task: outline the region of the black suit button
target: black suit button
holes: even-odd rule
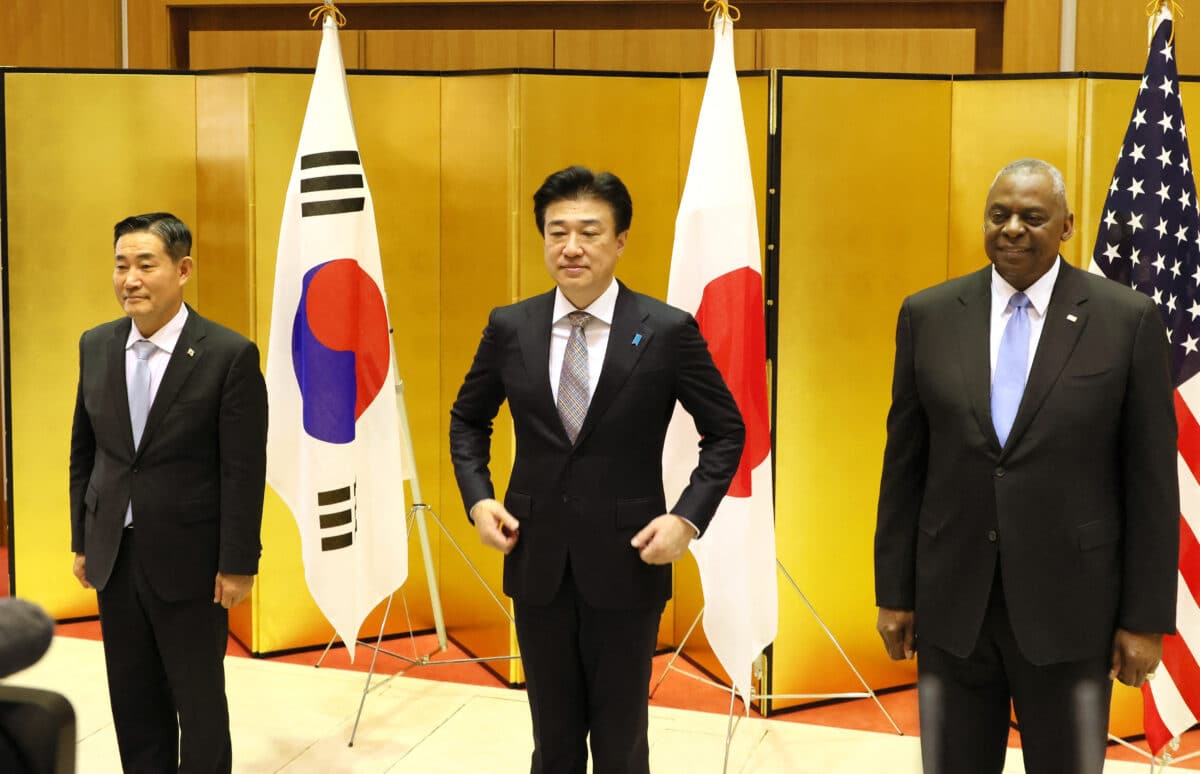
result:
[[[137,472],[138,474],[139,470],[138,466],[133,466],[132,468],[132,472],[136,474]]]
[[[998,538],[998,532],[995,530],[989,530],[987,534],[987,538],[989,542],[993,543],[997,542]]]
[[[564,504],[569,502],[569,496],[564,494],[562,497],[562,501]]]
[[[1005,469],[1002,467],[997,467],[994,472],[996,478],[1003,478],[1006,473]]]

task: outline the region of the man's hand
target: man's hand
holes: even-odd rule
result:
[[[80,583],[83,588],[88,589],[93,588],[86,578],[86,559],[84,553],[76,553],[73,564],[73,573]]]
[[[252,588],[255,575],[239,575],[222,573],[218,572],[215,581],[213,602],[227,609],[231,609],[242,602],[249,594]]]
[[[645,563],[655,565],[670,564],[683,556],[696,533],[692,525],[681,517],[673,514],[663,514],[652,520],[632,538],[631,545],[639,551],[640,557]]]
[[[882,638],[889,656],[894,660],[911,659],[915,653],[915,638],[914,615],[913,611],[879,608],[877,623],[877,630]]]
[[[483,544],[496,549],[505,554],[510,553],[516,545],[519,538],[519,521],[511,515],[499,501],[490,498],[479,501],[472,507],[470,515]]]
[[[1163,635],[1132,632],[1124,629],[1117,629],[1113,641],[1109,679],[1119,679],[1122,683],[1136,688],[1141,686],[1146,679],[1151,679],[1161,659]]]

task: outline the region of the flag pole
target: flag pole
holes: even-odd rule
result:
[[[1183,138],[1183,161],[1187,163],[1189,153],[1183,131],[1183,106],[1174,59],[1175,22],[1184,15],[1179,0],[1150,0],[1143,5],[1148,20],[1147,41],[1147,61],[1142,84],[1134,103],[1134,116],[1126,135],[1126,141],[1145,123],[1146,112],[1162,108],[1152,102],[1143,103],[1140,95],[1147,90],[1152,69],[1156,79],[1162,76],[1164,83],[1156,88],[1164,91],[1164,101],[1173,95],[1178,97],[1180,133]],[[1100,226],[1089,270],[1152,295],[1143,286],[1146,278],[1137,275],[1138,253],[1147,249],[1147,244],[1136,245],[1133,235],[1137,233],[1136,227],[1132,233],[1120,229],[1125,216],[1134,216],[1127,202],[1119,204],[1121,191],[1132,191],[1118,185],[1124,159],[1137,157],[1127,156],[1123,142],[1111,188],[1102,209],[1107,214]],[[1165,739],[1151,735],[1149,718],[1153,717],[1155,725],[1169,731],[1184,727],[1180,720],[1180,704],[1187,706],[1188,700],[1178,693],[1183,690],[1165,663],[1168,658],[1164,652],[1164,663],[1160,665],[1159,686],[1165,681],[1164,691],[1172,718],[1171,722],[1165,721],[1163,708],[1155,698],[1157,692],[1148,681],[1142,687],[1145,738],[1149,752],[1113,734],[1108,734],[1108,739],[1127,748],[1149,762],[1151,772],[1165,772],[1171,765],[1200,756],[1200,751],[1178,757],[1174,756],[1180,747],[1180,735],[1173,735]],[[1191,171],[1185,166],[1182,184],[1187,201],[1181,200],[1185,213],[1194,212],[1190,199],[1194,194],[1194,183]],[[1173,23],[1161,49],[1154,49],[1160,26],[1167,21]],[[1175,386],[1176,405],[1188,405],[1182,393],[1184,382]],[[1164,134],[1174,129],[1171,115],[1165,115]],[[1186,504],[1181,507],[1182,532],[1187,532]],[[1184,568],[1180,567],[1180,594],[1187,594],[1183,576]],[[1169,153],[1160,159],[1164,170],[1171,166]],[[1173,635],[1164,638],[1164,651],[1171,647]],[[1161,213],[1156,210],[1150,216],[1144,211],[1136,216],[1158,217]],[[1162,303],[1160,311],[1167,318],[1169,307]],[[1132,256],[1121,254],[1121,249],[1132,249]],[[1151,62],[1157,62],[1161,56],[1166,64],[1153,66]],[[1196,716],[1188,713],[1188,722],[1193,724]],[[1187,248],[1183,248],[1183,259],[1187,260]],[[1180,454],[1184,443],[1181,429]],[[1164,190],[1171,189],[1162,180]],[[1184,642],[1180,633],[1176,642]],[[1171,693],[1177,701],[1173,705]],[[1135,149],[1145,148],[1134,144]],[[1160,300],[1155,296],[1156,306]]]
[[[448,641],[441,600],[428,533],[426,515],[431,518],[512,625],[512,615],[432,509],[424,500],[421,490],[405,397],[404,383],[399,375],[394,342],[388,329],[388,350],[394,372],[395,404],[401,454],[397,461],[402,469],[394,472],[408,479],[412,501],[406,521],[409,534],[415,524],[418,533],[439,647],[429,654],[408,656],[385,649],[382,644],[396,591],[400,591],[404,601],[403,580],[388,595],[378,634],[373,644],[356,636],[344,644],[353,657],[354,649],[360,642],[373,650],[371,660],[348,745],[353,746],[368,693],[383,686],[399,673],[395,673],[372,685],[379,655],[388,655],[414,666],[488,662],[517,659],[518,655],[432,660],[431,655],[448,650]],[[325,0],[308,13],[313,23],[322,25],[323,35],[345,25],[345,17],[332,0]],[[314,666],[319,668],[339,635],[336,631]],[[408,633],[415,646],[414,630],[409,619]],[[344,65],[339,62],[343,86],[345,81]],[[403,508],[404,495],[401,489],[399,508]],[[403,469],[407,456],[407,472]]]
[[[732,29],[741,16],[739,10],[726,0],[704,0],[703,10],[710,15],[709,27],[714,30],[714,53],[697,126],[695,143],[676,222],[675,246],[667,301],[701,317],[703,305],[695,292],[695,286],[677,279],[683,274],[676,263],[682,255],[694,256],[698,252],[704,254],[703,246],[688,244],[684,213],[694,217],[694,202],[704,200],[708,212],[714,211],[713,200],[719,202],[723,213],[732,217],[745,215],[747,203],[752,208],[753,194],[745,146],[744,127],[736,82],[736,74],[732,51]],[[725,767],[727,771],[732,740],[737,726],[734,720],[735,699],[740,693],[747,716],[752,702],[759,701],[761,710],[766,705],[761,702],[776,699],[834,699],[871,698],[899,736],[904,734],[852,661],[835,636],[779,559],[771,526],[769,546],[761,532],[749,538],[749,532],[738,535],[747,539],[742,548],[747,552],[740,561],[755,555],[770,575],[769,600],[765,604],[775,605],[775,591],[780,572],[808,609],[862,686],[862,690],[842,693],[796,694],[759,693],[755,688],[738,688],[744,683],[733,675],[731,662],[714,649],[732,684],[728,686],[714,680],[679,669],[675,664],[703,615],[711,646],[713,639],[709,626],[716,620],[728,631],[750,632],[763,638],[751,644],[758,649],[755,657],[739,664],[740,669],[749,669],[752,675],[751,685],[761,687],[764,683],[766,657],[760,643],[769,644],[774,635],[759,627],[761,622],[741,619],[727,609],[722,611],[723,600],[707,600],[676,648],[650,693],[651,698],[671,671],[731,693],[730,708],[725,744]],[[747,231],[753,235],[750,243],[727,245],[722,254],[737,254],[748,263],[717,261],[723,270],[749,268],[756,278],[751,284],[761,283],[758,234],[756,225]],[[712,164],[716,147],[724,151],[730,144],[738,146],[737,157],[745,161],[744,175],[737,169]],[[700,565],[701,585],[706,587],[704,562],[713,568],[717,554],[709,554],[703,537],[691,548]],[[770,81],[771,126],[769,130],[771,144],[778,139],[774,108],[777,104],[779,81],[773,74]],[[744,198],[714,196],[709,188],[717,178],[723,181],[722,191],[744,186]],[[749,434],[752,425],[767,427],[767,419],[745,414],[747,409],[742,407]],[[742,494],[729,496],[724,502],[752,500],[758,490],[753,486]],[[768,586],[751,586],[743,590],[750,594],[761,593],[766,600]],[[754,387],[746,387],[750,382],[744,379],[741,387],[749,399],[746,405],[752,405]],[[714,115],[737,115],[734,123],[713,120]],[[746,314],[766,315],[771,302],[768,298],[765,307]],[[774,256],[777,240],[768,238],[768,252]],[[722,516],[719,510],[707,534],[711,534]],[[777,221],[768,221],[769,236],[777,230]],[[773,495],[773,486],[767,485],[764,497],[769,501]],[[737,653],[738,660],[750,657],[750,649]],[[772,505],[764,522],[771,525],[774,509]],[[704,547],[707,557],[702,561],[697,546]],[[760,465],[770,466],[769,451]],[[678,466],[669,451],[672,463],[666,466],[671,470]],[[774,573],[765,565],[769,560],[774,563]],[[771,185],[771,195],[776,196],[777,185]],[[768,481],[773,478],[773,469],[768,467]],[[751,521],[757,512],[750,506]],[[766,401],[767,385],[761,387]],[[736,398],[739,389],[731,383]],[[700,322],[701,331],[705,333],[705,324]],[[757,555],[756,549],[766,549]],[[701,166],[697,159],[706,160]],[[700,139],[703,133],[707,144]],[[684,443],[681,435],[677,442]]]

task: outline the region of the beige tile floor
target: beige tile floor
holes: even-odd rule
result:
[[[525,695],[522,691],[398,677],[369,694],[354,748],[347,747],[365,676],[360,673],[241,658],[227,658],[226,667],[233,729],[234,771],[243,774],[463,774],[527,773],[531,741]],[[735,732],[727,771],[748,774],[804,773],[863,774],[919,772],[919,743],[916,738],[760,719],[743,719]],[[103,669],[101,643],[58,636],[48,654],[32,668],[9,678],[10,682],[60,691],[70,699],[78,716],[78,774],[119,774],[120,770]],[[655,774],[718,774],[723,771],[725,716],[684,710],[650,708],[651,767]],[[1148,765],[1109,761],[1106,773],[1148,772]],[[1018,751],[1012,750],[1005,774],[1023,772]]]

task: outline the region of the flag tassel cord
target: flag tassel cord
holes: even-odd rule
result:
[[[728,0],[705,0],[703,6],[703,10],[709,14],[709,28],[713,28],[717,20],[721,20],[722,25],[735,23],[740,20],[740,10],[728,2]]]
[[[1146,7],[1146,14],[1148,18],[1148,41],[1152,41],[1155,32],[1159,23],[1164,19],[1180,19],[1184,17],[1184,10],[1177,0],[1148,0]],[[1168,39],[1168,45],[1173,45],[1175,33],[1174,26]]]
[[[324,4],[311,9],[309,13],[309,17],[315,27],[322,22],[328,17],[339,27],[344,27],[347,22],[346,18],[342,12],[337,7],[332,0],[325,0]]]

